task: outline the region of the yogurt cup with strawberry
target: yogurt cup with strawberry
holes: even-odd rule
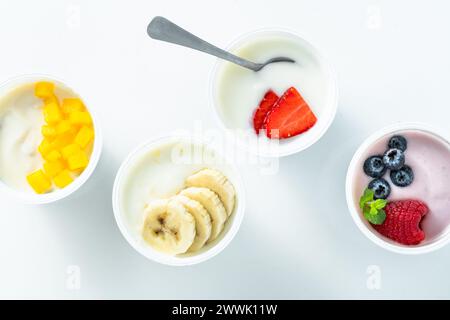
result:
[[[400,124],[383,129],[367,139],[354,155],[348,170],[346,185],[347,201],[352,216],[357,225],[366,236],[377,244],[391,251],[410,254],[425,253],[441,247],[450,241],[450,143],[444,134],[433,128],[419,124]]]
[[[244,58],[257,62],[265,61],[273,57],[282,56],[292,58],[296,63],[273,63],[256,72],[237,66],[225,61],[218,61],[213,72],[211,84],[211,100],[220,125],[228,131],[237,136],[237,143],[255,154],[263,156],[285,156],[301,151],[315,143],[327,130],[333,121],[337,108],[337,86],[335,74],[332,68],[312,45],[301,37],[290,32],[275,30],[263,30],[244,35],[232,44],[228,50]]]

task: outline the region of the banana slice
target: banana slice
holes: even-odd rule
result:
[[[173,255],[185,253],[193,243],[196,234],[195,221],[192,215],[188,213],[184,206],[180,203],[176,201],[162,200],[156,200],[148,205],[146,209],[146,216],[142,231],[142,235],[145,241],[155,249],[161,252]]]
[[[233,186],[225,176],[220,172],[216,170],[212,169],[204,169],[190,176],[186,180],[186,185],[189,187],[202,187],[210,189],[218,195],[224,206],[227,212],[228,216],[230,216],[234,208],[235,202],[235,190]]]
[[[212,225],[211,235],[208,241],[211,241],[217,238],[217,237],[223,229],[225,222],[227,218],[227,214],[224,207],[217,194],[209,189],[205,188],[194,187],[190,187],[183,190],[180,194],[197,201],[206,209],[210,216]]]
[[[186,209],[194,218],[196,223],[196,235],[193,242],[191,246],[188,250],[188,252],[195,252],[203,247],[210,237],[212,228],[210,216],[206,210],[199,202],[182,195],[173,196],[173,200],[181,203]]]

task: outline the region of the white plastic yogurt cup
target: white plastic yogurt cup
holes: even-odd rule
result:
[[[117,173],[113,188],[112,201],[115,219],[122,234],[130,245],[138,252],[149,259],[162,264],[174,266],[183,266],[196,264],[210,259],[225,249],[235,236],[241,224],[245,209],[245,194],[244,185],[236,167],[227,161],[225,157],[214,147],[206,144],[202,140],[189,136],[169,135],[152,139],[137,148],[127,156]],[[144,217],[144,205],[151,201],[174,196],[183,184],[187,176],[203,168],[215,168],[222,172],[234,186],[236,194],[236,202],[233,212],[226,222],[223,230],[217,239],[196,252],[179,255],[170,255],[157,251],[144,241],[141,234]],[[212,152],[216,155],[210,162],[196,158],[192,163],[179,162],[172,157],[167,161],[167,149],[174,147],[173,151],[180,146],[195,146]],[[160,154],[164,155],[163,161],[158,158]]]
[[[294,32],[277,29],[264,29],[245,34],[231,43],[227,50],[255,62],[263,62],[276,56],[286,56],[296,60],[296,64],[282,63],[277,63],[267,66],[258,72],[251,71],[222,60],[217,60],[210,77],[210,102],[219,125],[223,129],[235,139],[239,147],[243,148],[254,154],[265,157],[277,157],[290,155],[306,149],[319,140],[329,128],[335,117],[338,105],[338,90],[337,79],[334,69],[323,57],[313,45]],[[299,135],[287,139],[275,140],[268,139],[262,132],[257,137],[251,122],[253,113],[266,92],[270,89],[274,90],[280,97],[291,85],[297,89],[308,103],[318,119],[317,123],[309,130]]]
[[[83,100],[92,118],[95,134],[95,138],[92,152],[90,157],[88,166],[84,170],[71,184],[62,189],[58,189],[48,193],[42,194],[38,194],[24,190],[20,190],[7,184],[0,179],[0,192],[6,195],[13,197],[26,204],[44,204],[56,202],[67,197],[76,191],[89,179],[96,167],[100,157],[102,148],[102,135],[99,121],[94,109],[85,96],[80,94],[67,85],[65,81],[59,79],[52,76],[37,74],[30,74],[15,77],[0,84],[0,96],[6,96],[13,90],[23,85],[40,81],[49,81],[54,83],[57,88],[65,88],[67,91],[72,92]]]
[[[430,237],[426,236],[425,240],[421,244],[410,246],[400,244],[378,233],[364,217],[359,206],[359,197],[355,190],[358,183],[358,176],[364,175],[362,164],[368,155],[368,151],[382,139],[386,138],[392,135],[408,132],[420,132],[433,138],[445,145],[450,149],[450,141],[445,131],[420,123],[399,123],[384,128],[376,132],[367,138],[356,151],[352,159],[348,168],[346,180],[346,198],[348,207],[352,217],[357,226],[363,234],[373,242],[379,246],[390,251],[402,254],[421,254],[430,252],[439,249],[450,242],[450,219],[447,218],[440,227],[440,232],[433,232]],[[406,195],[408,192],[407,187],[402,190],[398,190],[397,195]],[[424,219],[433,219],[432,214],[430,211]],[[406,154],[406,164],[408,164],[408,154]],[[416,191],[410,193],[417,193],[417,189]],[[417,182],[416,178],[413,183]]]

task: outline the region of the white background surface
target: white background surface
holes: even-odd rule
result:
[[[353,153],[365,137],[380,127],[401,120],[422,121],[449,129],[449,105],[450,43],[448,39],[450,4],[446,1],[311,0],[307,1],[209,1],[205,0],[177,1],[24,1],[0,0],[0,81],[25,73],[45,73],[65,79],[97,109],[102,121],[105,141],[102,158],[91,180],[71,198],[57,204],[39,207],[20,205],[0,194],[0,298],[367,298],[450,298],[450,246],[424,256],[402,256],[379,249],[362,235],[352,221],[345,202],[344,185],[347,166]],[[339,76],[340,98],[338,114],[328,133],[314,146],[302,153],[281,160],[278,175],[261,176],[258,169],[250,165],[240,167],[247,189],[247,211],[240,231],[228,248],[215,258],[200,265],[182,268],[166,267],[147,260],[132,249],[121,235],[114,221],[111,204],[112,183],[120,163],[134,147],[151,137],[179,128],[192,129],[197,119],[207,128],[216,126],[208,101],[208,81],[214,58],[185,49],[149,40],[145,28],[154,15],[164,15],[214,43],[224,46],[242,33],[263,27],[288,27],[302,34],[320,49],[336,68]],[[71,264],[81,268],[81,286],[79,290],[69,290],[66,285],[67,269]],[[381,267],[381,290],[368,290],[366,269],[371,265]]]

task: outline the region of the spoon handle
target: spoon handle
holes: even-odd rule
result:
[[[167,19],[166,18],[157,16],[152,20],[148,26],[147,31],[148,34],[151,38],[179,45],[191,48],[217,57],[231,62],[252,70],[256,71],[261,68],[261,64],[254,63],[236,56],[213,45],[201,39],[178,26]]]

